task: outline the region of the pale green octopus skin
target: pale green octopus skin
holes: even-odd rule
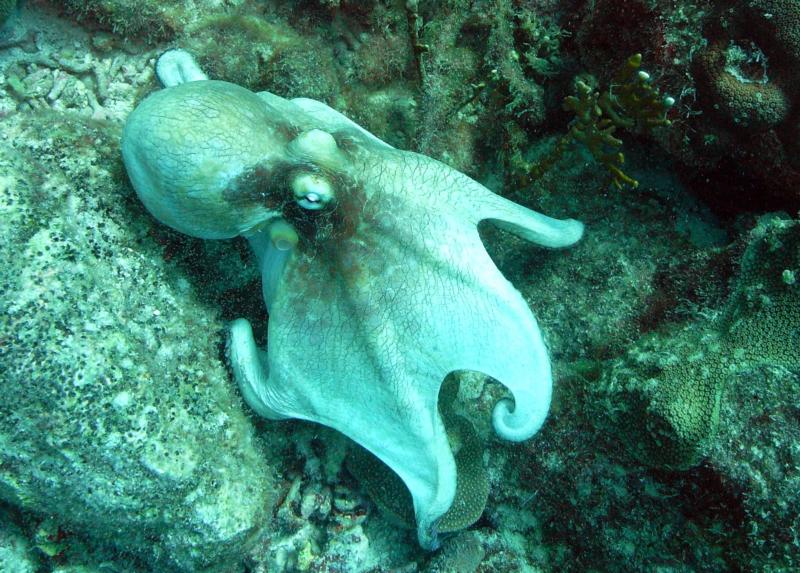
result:
[[[581,238],[584,226],[575,220],[555,220],[508,201],[446,165],[425,156],[394,149],[326,105],[309,99],[286,100],[266,92],[256,93],[230,83],[207,80],[186,52],[172,51],[163,56],[157,71],[167,88],[153,93],[130,115],[123,134],[122,153],[131,181],[144,205],[161,222],[195,237],[218,239],[245,236],[254,249],[262,269],[264,299],[269,311],[267,352],[257,349],[249,322],[241,318],[231,325],[229,344],[231,367],[245,400],[258,414],[273,419],[298,418],[317,422],[341,431],[380,458],[402,478],[412,494],[420,544],[427,549],[437,546],[436,522],[454,502],[457,469],[437,407],[439,390],[445,375],[456,370],[479,370],[506,385],[514,398],[499,401],[492,415],[495,430],[502,438],[518,441],[530,438],[544,423],[551,399],[552,379],[549,359],[537,322],[519,292],[503,277],[485,250],[476,227],[483,219],[535,243],[552,248],[569,246]]]

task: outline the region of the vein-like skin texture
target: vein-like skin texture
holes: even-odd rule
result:
[[[552,383],[550,364],[539,328],[525,301],[494,265],[478,236],[477,225],[483,219],[547,248],[568,246],[581,238],[582,224],[573,220],[554,220],[501,198],[464,175],[428,157],[394,149],[324,104],[306,99],[288,101],[268,93],[256,94],[230,83],[202,80],[176,84],[151,95],[130,115],[123,137],[123,157],[137,194],[155,217],[180,231],[203,238],[247,237],[262,268],[264,297],[269,311],[267,352],[257,349],[249,323],[241,318],[231,325],[228,356],[244,398],[257,413],[272,419],[301,418],[333,427],[374,453],[400,476],[412,494],[421,546],[432,549],[437,543],[436,522],[454,502],[457,469],[437,407],[439,388],[446,375],[455,370],[479,370],[504,384],[514,398],[500,401],[493,411],[493,426],[501,437],[516,441],[528,439],[541,427],[549,407]]]

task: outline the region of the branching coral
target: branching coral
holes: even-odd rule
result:
[[[537,162],[531,164],[518,155],[516,163],[528,181],[538,178],[558,162],[573,142],[579,142],[611,173],[613,184],[618,188],[639,186],[637,181],[623,172],[624,154],[619,150],[623,142],[613,135],[619,127],[628,131],[647,132],[653,128],[671,124],[665,116],[675,101],[670,97],[663,97],[651,83],[649,74],[640,69],[642,58],[641,54],[635,54],[619,69],[606,89],[601,91],[593,89],[586,81],[576,80],[576,95],[569,96],[564,99],[564,109],[574,114],[568,133],[560,139],[553,150]]]

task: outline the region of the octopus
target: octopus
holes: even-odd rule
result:
[[[297,417],[337,429],[372,453],[398,475],[411,494],[419,544],[430,550],[438,545],[437,523],[453,504],[456,492],[457,468],[438,406],[441,383],[453,371],[476,370],[502,383],[511,395],[498,401],[492,410],[492,426],[499,437],[516,442],[530,439],[545,422],[552,395],[552,369],[540,328],[525,300],[493,263],[478,232],[478,223],[486,222],[544,248],[566,247],[581,239],[584,225],[574,219],[556,220],[503,198],[467,176],[430,157],[392,147],[326,104],[305,97],[288,100],[267,92],[256,93],[235,84],[208,79],[187,52],[173,49],[157,61],[157,74],[164,88],[148,95],[128,117],[122,139],[122,159],[139,198],[156,220],[188,235],[205,239],[245,238],[252,247],[262,278],[262,296],[268,311],[266,350],[257,346],[250,323],[242,318],[231,323],[227,348],[231,369],[245,401],[258,414],[273,421]]]

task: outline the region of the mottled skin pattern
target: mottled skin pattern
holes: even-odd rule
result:
[[[230,238],[261,222],[268,211],[266,207],[257,205],[258,197],[247,197],[248,201],[235,202],[224,195],[231,178],[256,165],[272,152],[273,130],[280,128],[270,121],[265,108],[255,94],[232,84],[213,81],[211,87],[198,94],[188,89],[181,99],[180,106],[162,105],[167,91],[158,92],[143,102],[131,116],[147,119],[126,125],[125,142],[136,141],[136,149],[129,149],[126,162],[134,161],[143,166],[140,176],[142,184],[157,190],[141,196],[146,206],[162,222],[186,233],[207,238]],[[190,89],[194,84],[184,84]]]
[[[256,94],[224,82],[194,81],[159,91],[140,105],[128,121],[123,138],[123,154],[131,179],[142,201],[159,220],[189,234],[211,239],[246,235],[262,264],[265,300],[269,308],[268,353],[256,349],[249,323],[241,319],[232,325],[229,352],[232,367],[245,399],[258,413],[272,419],[303,418],[336,428],[378,456],[404,480],[413,498],[421,545],[436,546],[437,521],[453,503],[457,471],[437,407],[439,390],[444,377],[453,370],[478,370],[507,385],[514,398],[498,404],[492,417],[496,431],[505,439],[522,440],[534,435],[546,417],[551,395],[551,368],[537,323],[520,294],[502,277],[482,245],[476,225],[486,219],[529,240],[551,247],[567,246],[579,239],[583,227],[576,221],[556,221],[500,198],[469,178],[430,158],[392,148],[324,105],[310,100],[284,100],[268,93]],[[309,174],[332,196],[321,208],[308,209],[304,194]],[[288,223],[296,239],[291,250],[279,249],[275,222]]]

